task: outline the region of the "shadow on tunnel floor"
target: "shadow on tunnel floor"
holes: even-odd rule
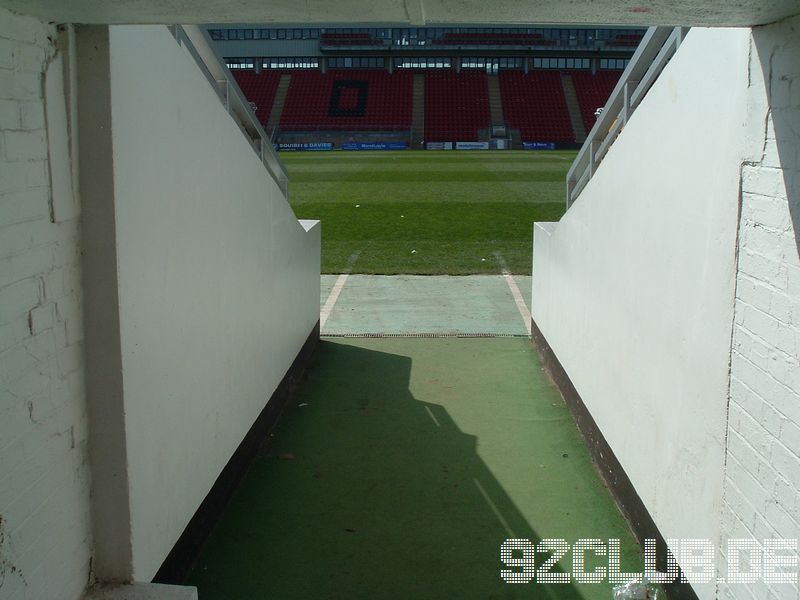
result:
[[[642,563],[639,548],[594,469],[564,403],[546,379],[528,341],[513,339],[410,339],[374,340],[323,341],[308,376],[272,437],[262,448],[208,541],[187,582],[198,587],[200,600],[350,598],[544,598],[551,599],[612,598],[609,584],[584,585],[506,584],[501,578],[500,545],[511,536],[538,541],[540,537],[622,539],[623,567],[640,571]],[[566,555],[563,570],[571,570],[571,555]],[[537,554],[537,567],[548,557]]]

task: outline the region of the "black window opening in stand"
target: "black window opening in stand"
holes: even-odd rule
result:
[[[363,80],[339,80],[334,82],[330,101],[329,112],[329,117],[360,117],[365,115],[367,105],[368,87],[368,82]],[[357,98],[355,106],[341,106],[343,92],[346,90],[356,90],[357,94]]]

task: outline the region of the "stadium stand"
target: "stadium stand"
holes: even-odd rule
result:
[[[478,130],[488,128],[490,124],[487,75],[483,70],[470,70],[459,73],[447,70],[445,71],[429,72],[425,74],[425,140],[434,142],[441,141],[477,141],[479,136]]]
[[[285,131],[398,131],[411,129],[413,77],[411,73],[401,72],[391,74],[381,70],[343,70],[324,73],[313,71],[293,72],[280,122],[280,128]]]
[[[572,71],[571,74],[577,94],[586,131],[590,131],[596,120],[595,113],[596,109],[604,106],[620,77],[621,71],[599,71],[594,75],[586,71]]]
[[[493,45],[503,46],[507,45],[522,46],[530,46],[535,45],[542,46],[553,45],[554,41],[545,39],[543,35],[539,34],[515,33],[445,33],[442,37],[433,40],[433,44],[444,45],[455,45],[459,46],[474,45]]]
[[[310,131],[405,131],[411,129],[413,104],[413,71],[396,71],[343,69],[324,73],[314,70],[293,70],[280,121],[280,129],[287,132]],[[482,70],[465,70],[459,73],[449,69],[418,73],[425,78],[424,107],[424,140],[429,141],[471,141],[479,139],[479,130],[489,128],[490,120],[487,73]],[[521,140],[528,141],[575,142],[575,136],[567,107],[559,70],[534,70],[527,73],[509,69],[498,73],[505,122],[511,129],[519,129]],[[596,108],[603,106],[619,78],[620,71],[600,71],[594,75],[587,71],[570,71],[580,107],[581,118],[588,132],[594,125]],[[242,69],[232,72],[245,95],[254,104],[257,118],[267,124],[283,71],[256,71]]]
[[[514,70],[507,70],[499,73],[504,115],[508,126],[520,130],[521,138],[525,141],[574,141],[575,138],[566,104],[559,71],[532,71],[527,74]]]
[[[560,149],[580,145],[595,122],[594,110],[603,106],[646,31],[641,28],[570,28],[554,26],[488,26],[468,27],[340,27],[219,27],[207,30],[248,98],[256,108],[258,120],[267,125],[273,143],[289,146],[319,143],[338,149],[345,143],[400,144],[416,148],[427,142],[479,141],[500,148],[521,148],[523,141],[555,143]]]
[[[615,46],[621,46],[634,47],[638,46],[641,41],[643,36],[640,34],[616,34],[610,41],[609,39],[608,45]]]
[[[257,73],[251,70],[234,70],[233,74],[237,83],[248,100],[255,105],[255,113],[260,122],[265,125],[268,121],[281,76],[281,72],[264,71]]]
[[[324,46],[368,46],[383,45],[383,41],[375,38],[366,33],[325,33],[320,35],[320,44]]]

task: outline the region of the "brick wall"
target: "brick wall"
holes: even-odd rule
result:
[[[86,413],[83,374],[81,287],[80,283],[79,220],[77,210],[54,210],[53,178],[56,171],[69,172],[68,165],[56,164],[67,152],[52,152],[46,127],[45,72],[56,56],[54,27],[0,10],[0,598],[72,599],[80,596],[90,577],[91,549]],[[48,102],[64,102],[62,84],[54,97],[47,93]]]
[[[739,254],[731,368],[730,396],[723,512],[723,545],[725,538],[800,538],[800,315],[800,130],[800,69],[796,59],[800,54],[800,17],[754,30],[750,66],[752,107],[763,103],[764,111],[751,114],[762,123],[758,157],[742,166],[742,200],[738,248]],[[785,584],[770,586],[762,582],[750,585],[719,586],[719,598],[799,598],[797,585]]]

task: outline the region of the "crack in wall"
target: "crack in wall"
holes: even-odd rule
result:
[[[44,115],[44,131],[48,148],[50,148],[50,129],[48,125],[47,97],[46,88],[46,78],[47,72],[50,66],[60,54],[56,45],[56,40],[48,34],[47,38],[48,44],[45,49],[45,54],[43,62],[40,69],[40,85],[41,89],[40,96],[42,100]],[[53,180],[51,161],[48,156],[47,165],[49,183],[50,181],[48,198],[50,223],[55,223],[55,212],[52,179]]]

